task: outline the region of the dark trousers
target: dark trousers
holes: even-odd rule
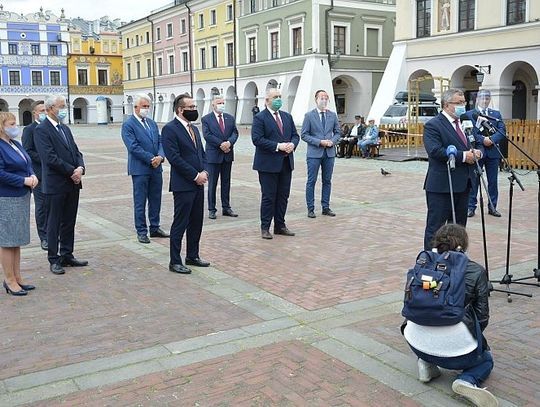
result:
[[[498,177],[500,158],[488,158],[486,157],[479,161],[480,166],[483,167],[487,178],[488,193],[493,206],[489,205],[489,201],[487,199],[484,201],[488,201],[488,205],[490,209],[496,209],[498,200]],[[473,178],[472,186],[469,198],[469,208],[476,209],[477,205],[477,199],[479,184],[481,182],[478,176]]]
[[[48,200],[46,195],[42,192],[42,188],[41,184],[37,184],[39,185],[33,189],[34,202],[35,206],[35,216],[38,235],[41,241],[47,241],[47,229],[48,207]]]
[[[342,138],[338,143],[338,153],[340,157],[342,157],[346,155],[347,157],[351,157],[355,145],[357,144],[358,138],[354,137],[350,137],[350,139],[348,140]]]
[[[78,208],[80,189],[75,189],[67,193],[55,194],[48,194],[47,197],[49,205],[49,210],[47,226],[48,258],[50,264],[58,263],[63,259],[73,258],[74,240],[74,232]]]
[[[418,357],[428,363],[434,364],[445,369],[454,370],[462,370],[462,373],[458,375],[456,379],[460,379],[480,387],[483,381],[485,381],[492,371],[494,364],[491,352],[485,350],[479,355],[476,349],[468,354],[455,357],[439,357],[426,354],[418,350],[411,346],[411,348]]]
[[[186,258],[194,259],[199,257],[199,246],[203,223],[204,201],[204,188],[199,188],[195,191],[177,191],[173,192],[174,209],[174,217],[170,232],[170,264],[182,264],[181,255],[181,247],[184,234],[186,232]]]
[[[281,171],[278,173],[272,173],[259,171],[259,180],[261,187],[261,191],[262,195],[260,213],[262,230],[268,230],[273,219],[275,228],[279,229],[285,226],[285,217],[290,191],[292,176],[292,172],[288,157],[284,157]]]
[[[148,229],[146,219],[146,207],[148,203],[148,218],[151,232],[156,231],[160,226],[160,216],[162,192],[162,172],[154,171],[150,174],[140,175],[132,175],[134,210],[134,221],[136,230],[138,235],[147,235]]]
[[[424,240],[424,250],[432,250],[432,239],[438,229],[447,223],[452,223],[453,221],[451,201],[451,197],[449,193],[444,193],[426,192],[427,212],[427,216]],[[469,194],[469,188],[465,191],[460,193],[454,193],[454,198],[456,222],[461,225],[466,226],[467,220],[467,213]]]
[[[330,197],[331,193],[331,183],[335,158],[333,157],[328,157],[326,149],[321,158],[307,158],[307,171],[306,194],[306,202],[308,211],[314,210],[314,203],[315,199],[314,196],[315,186],[318,176],[319,168],[321,168],[322,185],[321,198],[321,205],[323,210],[329,208]]]
[[[217,163],[219,164],[211,163],[208,164],[209,173],[208,182],[208,210],[215,212],[216,210],[216,190],[219,177],[221,181],[220,187],[221,191],[221,204],[223,210],[231,209],[230,202],[230,190],[231,174],[232,162]]]

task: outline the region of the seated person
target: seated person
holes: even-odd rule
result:
[[[374,119],[369,119],[368,124],[365,130],[364,135],[358,142],[358,145],[362,152],[362,156],[366,159],[369,155],[369,146],[378,144],[378,136],[379,132],[378,128],[375,124]]]
[[[354,146],[363,135],[365,130],[364,118],[356,114],[355,119],[355,123],[349,131],[347,127],[347,132],[342,131],[342,136],[338,142],[338,157],[340,158],[345,156],[347,158],[351,158]]]
[[[411,321],[405,321],[401,331],[412,350],[418,357],[419,380],[426,383],[441,374],[439,367],[452,370],[463,370],[452,383],[452,388],[454,392],[463,396],[478,406],[498,406],[498,400],[488,391],[480,387],[490,374],[493,368],[493,359],[485,338],[481,332],[482,353],[478,352],[478,342],[476,335],[475,314],[482,332],[487,326],[489,319],[489,311],[488,300],[489,292],[487,274],[484,268],[470,259],[465,272],[465,314],[462,321],[457,324],[449,326],[424,326],[416,324]],[[442,253],[450,250],[466,252],[468,245],[468,236],[464,227],[457,224],[445,224],[437,231],[433,239],[434,252]]]

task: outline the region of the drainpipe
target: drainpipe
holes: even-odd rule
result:
[[[191,24],[192,26],[192,21],[191,10],[187,1],[185,3],[185,7],[187,8],[188,12],[188,30],[189,50],[189,54],[188,52],[189,57],[190,85],[190,91],[192,99],[194,97],[193,92],[193,77],[192,50],[192,29]]]
[[[237,53],[237,36],[236,29],[237,31],[236,14],[236,0],[234,0],[233,3],[233,43],[234,51],[233,58],[234,80],[235,102],[236,102],[235,107],[235,114],[237,114],[238,104],[237,81],[237,61],[236,57]]]
[[[58,42],[66,44],[66,64],[67,86],[67,98],[66,100],[68,108],[68,124],[72,125],[71,124],[71,111],[73,107],[72,105],[71,107],[70,94],[70,82],[69,78],[70,70],[70,61],[71,57],[69,43],[68,41],[62,40],[61,33],[61,31],[60,31],[57,38]],[[69,31],[69,26],[67,30]]]
[[[156,95],[156,88],[155,77],[156,79],[155,70],[155,63],[154,46],[154,42],[153,38],[154,34],[154,25],[153,20],[151,20],[149,16],[145,18],[149,21],[151,25],[151,40],[152,62],[152,79],[153,97],[153,101],[152,105],[154,109],[154,115],[155,113],[155,107],[157,102]]]
[[[330,38],[329,25],[330,19],[329,15],[330,13],[334,8],[334,0],[331,0],[331,3],[330,8],[325,11],[325,28],[326,46],[326,50],[329,67],[329,69],[332,69],[331,62],[331,55]]]

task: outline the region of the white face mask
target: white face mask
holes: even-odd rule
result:
[[[20,132],[18,126],[13,126],[15,127],[5,127],[4,130],[5,133],[10,139],[14,139],[18,137]]]
[[[149,109],[140,109],[139,111],[139,115],[143,118],[146,118],[147,117],[149,113]]]
[[[224,103],[220,103],[216,105],[216,109],[219,113],[223,113],[225,110],[225,105]]]

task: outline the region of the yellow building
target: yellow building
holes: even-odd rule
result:
[[[123,50],[123,65],[124,73],[123,78],[124,92],[131,95],[141,93],[147,94],[153,102],[155,99],[155,80],[153,74],[153,35],[151,22],[145,17],[120,27]],[[133,114],[133,96],[128,96],[125,101],[125,114]]]
[[[88,21],[81,19],[71,19],[70,36],[70,43],[68,61],[68,71],[70,110],[70,118],[72,123],[89,123],[106,124],[112,122],[121,123],[123,116],[123,93],[122,78],[123,74],[122,61],[122,45],[120,37],[113,23],[105,17],[95,21]]]
[[[206,0],[194,0],[189,3],[192,15],[193,28],[193,45],[192,49],[194,73],[194,96],[200,113],[205,114],[209,112],[212,95],[217,94],[224,94],[226,101],[226,110],[234,114],[236,107],[236,94],[231,82],[234,78],[235,53],[234,44],[235,14],[234,1]]]

